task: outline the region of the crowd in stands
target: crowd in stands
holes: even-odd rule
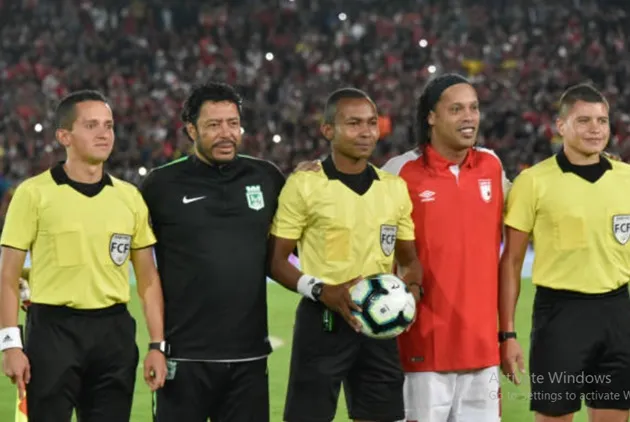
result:
[[[245,98],[243,117],[243,153],[272,160],[287,173],[300,161],[325,155],[328,147],[318,130],[326,95],[339,87],[352,86],[365,90],[377,101],[382,137],[373,161],[379,165],[394,155],[412,148],[416,98],[430,76],[449,71],[465,74],[475,83],[481,103],[482,117],[478,143],[498,152],[510,177],[556,151],[560,142],[554,126],[557,99],[569,84],[590,81],[606,95],[611,103],[612,151],[630,161],[630,63],[628,5],[624,1],[556,0],[232,0],[224,2],[185,0],[0,0],[0,196],[25,178],[42,171],[63,158],[63,151],[54,140],[53,110],[60,98],[70,91],[87,88],[102,90],[112,102],[116,124],[116,147],[107,169],[113,174],[137,184],[141,179],[140,167],[148,169],[188,153],[191,144],[181,130],[180,107],[193,84],[214,78],[235,85]]]

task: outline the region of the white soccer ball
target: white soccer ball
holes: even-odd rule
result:
[[[403,332],[412,322],[415,316],[416,308],[415,299],[408,289],[404,282],[392,274],[377,274],[360,280],[350,291],[352,300],[361,307],[362,312],[353,312],[355,317],[362,323],[362,333],[371,338],[384,339],[394,338]]]

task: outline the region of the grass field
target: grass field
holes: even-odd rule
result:
[[[282,341],[269,359],[270,381],[271,422],[281,422],[287,382],[292,329],[295,309],[299,296],[275,284],[268,284],[270,335]],[[527,384],[516,387],[503,382],[503,422],[518,422],[533,421],[533,416],[528,410],[528,400],[529,388]],[[534,290],[528,280],[524,280],[517,315],[517,327],[523,349],[527,352],[529,347],[529,339],[531,308]],[[151,398],[150,393],[143,380],[139,369],[131,422],[147,422],[151,420]],[[0,422],[12,422],[14,417],[16,397],[15,387],[4,377],[0,379]],[[146,351],[147,337],[146,330],[142,322],[142,315],[138,300],[135,296],[130,308],[139,321],[138,343],[142,352]],[[343,399],[340,399],[336,422],[345,422],[349,420],[347,416]],[[588,421],[584,410],[575,418],[576,422]]]

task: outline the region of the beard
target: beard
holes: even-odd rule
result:
[[[234,141],[225,139],[215,143],[209,148],[204,147],[198,138],[195,142],[195,148],[198,153],[208,162],[212,164],[222,164],[227,163],[233,161],[236,157],[237,144]],[[234,156],[228,159],[224,158],[217,158],[213,152],[218,148],[226,146],[227,144],[233,147],[235,152]]]

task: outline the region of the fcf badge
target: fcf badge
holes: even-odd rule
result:
[[[617,241],[622,245],[626,244],[630,238],[630,215],[614,215],[612,227],[614,236]]]
[[[396,242],[397,234],[397,226],[393,225],[389,225],[383,224],[380,230],[380,239],[381,247],[383,252],[386,256],[390,256],[394,250]]]
[[[247,201],[249,208],[257,211],[263,209],[265,207],[263,194],[260,185],[254,185],[252,186],[246,186],[246,195]]]
[[[114,263],[118,266],[120,266],[126,261],[130,254],[131,245],[132,241],[132,236],[124,234],[118,234],[116,233],[111,236],[109,245],[110,257]]]
[[[490,202],[492,197],[492,181],[489,179],[481,179],[477,182],[479,183],[480,195],[484,202]]]

